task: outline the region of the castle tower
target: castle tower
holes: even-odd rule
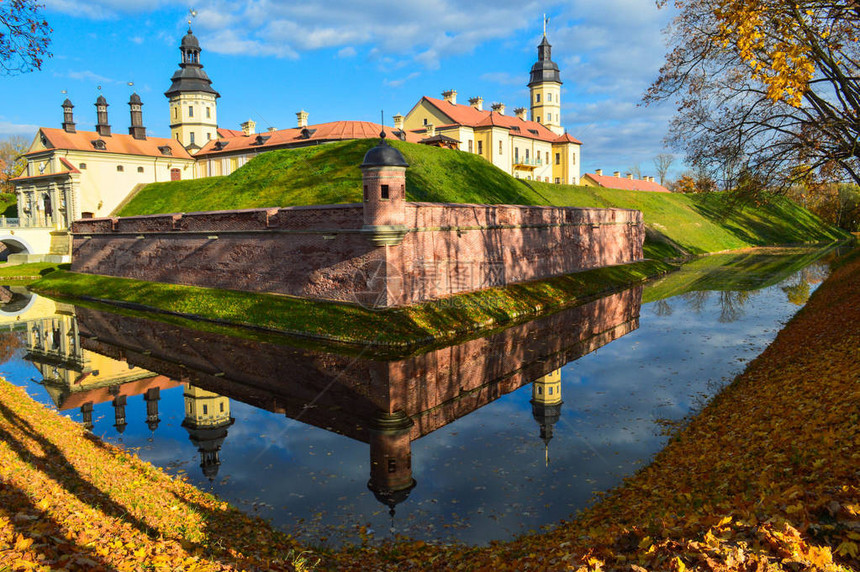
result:
[[[76,132],[75,124],[73,114],[73,110],[74,106],[70,100],[71,99],[66,98],[62,105],[64,116],[62,127],[65,132],[72,133]]]
[[[394,517],[396,505],[404,501],[417,484],[412,474],[410,429],[414,423],[403,411],[392,414],[384,413],[374,418],[370,425],[370,479],[367,485],[378,501],[389,507],[389,514]]]
[[[123,434],[127,426],[126,415],[127,396],[117,394],[114,398],[112,402],[115,414],[115,420],[114,427],[119,434]],[[110,389],[118,389],[118,387]]]
[[[528,85],[530,89],[531,103],[531,116],[532,120],[542,124],[558,135],[563,135],[565,130],[561,126],[561,114],[560,95],[562,83],[560,79],[558,65],[551,60],[551,46],[548,42],[545,29],[543,38],[538,47],[538,61],[532,66]]]
[[[97,119],[96,130],[100,136],[107,137],[111,137],[111,129],[108,120],[108,113],[107,108],[109,105],[104,96],[100,95],[97,99],[96,103],[94,104],[97,110]]]
[[[406,175],[405,170],[409,166],[402,154],[395,148],[388,144],[384,130],[380,133],[381,142],[367,152],[361,165],[363,189],[364,213],[364,223],[363,230],[377,246],[396,245],[401,242],[406,232],[404,204]]]
[[[185,407],[185,418],[182,425],[188,432],[191,443],[197,448],[201,456],[201,462],[200,466],[204,475],[212,481],[217,474],[220,466],[220,449],[228,433],[228,427],[234,423],[234,419],[230,415],[230,403],[228,398],[219,395],[188,384],[184,393]]]
[[[532,385],[532,399],[533,417],[540,427],[540,438],[545,442],[546,462],[549,465],[548,445],[553,436],[553,428],[560,418],[562,402],[561,395],[561,368],[535,380]]]
[[[177,140],[191,152],[199,150],[208,140],[217,138],[217,124],[216,99],[221,95],[211,87],[211,82],[200,63],[201,48],[197,39],[189,28],[180,45],[181,56],[180,69],[173,74],[171,87],[164,95],[169,98],[171,136]]]
[[[142,122],[142,102],[138,94],[134,93],[133,92],[128,103],[130,107],[130,116],[131,124],[129,128],[129,134],[133,136],[134,139],[142,140],[146,140],[146,130]]]

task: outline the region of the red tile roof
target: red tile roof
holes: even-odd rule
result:
[[[657,183],[640,179],[631,179],[620,177],[602,175],[598,175],[594,173],[586,173],[583,178],[587,177],[601,187],[625,190],[657,192],[670,192],[668,189]]]
[[[242,130],[235,130],[222,128],[218,128],[217,131],[218,137],[223,138],[242,136],[245,134]]]
[[[566,133],[565,134],[557,137],[553,142],[558,143],[566,143],[583,144],[579,140],[573,137],[570,134]]]
[[[39,129],[47,140],[49,149],[85,151],[97,153],[113,153],[159,157],[164,156],[158,147],[168,146],[171,150],[171,156],[175,158],[188,159],[193,158],[176,139],[149,137],[143,140],[138,140],[127,134],[114,134],[109,137],[102,137],[97,132],[79,131],[75,133],[70,133],[58,128],[43,128]],[[105,150],[100,150],[93,147],[92,141],[99,139],[105,141]],[[28,156],[36,152],[23,155]]]
[[[456,124],[473,127],[497,126],[510,129],[513,135],[550,142],[567,141],[580,144],[582,143],[567,134],[560,136],[538,122],[526,120],[492,111],[480,110],[468,105],[456,104],[443,100],[424,96],[422,99],[432,105],[449,118]]]
[[[305,145],[309,142],[316,143],[330,141],[357,139],[379,139],[379,134],[384,128],[387,138],[397,139],[399,131],[370,122],[360,121],[337,121],[322,124],[310,125],[306,128],[293,128],[259,133],[247,136],[240,132],[238,136],[225,137],[215,141],[210,141],[194,156],[199,158],[204,156],[235,153],[239,151],[267,150],[277,148]],[[411,133],[406,133],[407,141],[418,142],[422,137]],[[302,135],[307,128],[307,137]],[[219,130],[219,134],[230,130]],[[218,144],[222,146],[221,150],[217,148]]]

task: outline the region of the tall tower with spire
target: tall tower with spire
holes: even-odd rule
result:
[[[220,94],[211,87],[211,83],[200,61],[201,48],[190,27],[180,44],[181,58],[178,70],[173,74],[171,87],[164,95],[169,98],[171,136],[177,140],[192,153],[200,149],[208,140],[217,138],[217,112],[216,101]]]
[[[217,474],[220,466],[220,450],[228,433],[228,428],[235,422],[230,413],[230,403],[228,398],[212,392],[207,391],[192,385],[188,385],[184,393],[185,403],[185,418],[182,425],[188,432],[191,443],[198,448],[201,458],[200,466],[205,477],[213,480]]]
[[[531,119],[545,126],[558,135],[564,135],[564,129],[561,125],[561,113],[560,96],[562,83],[560,78],[558,65],[551,58],[551,48],[546,35],[546,24],[549,20],[544,17],[544,32],[542,40],[538,47],[538,60],[531,68],[529,85],[531,100]]]
[[[535,380],[532,385],[532,397],[533,417],[540,427],[540,437],[545,444],[546,463],[549,464],[548,445],[553,436],[553,428],[560,418],[562,402],[561,395],[561,369],[557,369]]]

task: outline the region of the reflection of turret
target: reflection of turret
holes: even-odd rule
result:
[[[546,460],[549,464],[548,445],[553,436],[553,427],[560,418],[562,402],[561,395],[561,368],[539,378],[533,382],[531,400],[534,418],[540,426],[540,437],[545,442]]]
[[[158,416],[158,402],[160,398],[160,389],[157,387],[152,387],[145,392],[144,399],[146,402],[146,408],[147,412],[146,423],[151,431],[155,431],[159,424],[160,420]]]
[[[80,408],[83,420],[83,424],[85,428],[89,431],[93,430],[94,424],[92,419],[93,407],[93,402],[87,402],[82,404]]]
[[[204,475],[212,481],[217,474],[220,464],[220,449],[228,433],[228,427],[234,423],[234,419],[230,415],[230,404],[229,399],[218,394],[203,390],[194,386],[188,385],[184,394],[185,400],[185,417],[182,426],[188,431],[191,443],[197,448],[201,456],[201,462],[200,466]]]
[[[395,506],[405,500],[418,483],[412,478],[410,429],[414,423],[405,413],[399,411],[395,413],[381,413],[374,418],[369,426],[370,440],[370,455],[371,463],[368,487],[379,501],[389,507],[391,517],[395,515]]]
[[[118,433],[122,434],[125,430],[127,426],[125,409],[127,403],[127,399],[125,395],[117,395],[112,402],[115,412],[115,422],[114,426]]]

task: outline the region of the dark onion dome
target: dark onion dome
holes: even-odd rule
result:
[[[540,437],[547,445],[553,436],[553,427],[559,421],[561,413],[562,401],[552,405],[542,404],[532,400],[533,412],[533,417],[540,427]]]
[[[545,35],[542,41],[538,48],[538,61],[531,67],[529,87],[539,83],[548,82],[553,82],[561,84],[558,65],[551,60],[551,47]]]
[[[106,100],[106,99],[103,95],[99,95],[98,99],[97,97],[96,105],[103,105],[107,106],[109,105]]]
[[[190,27],[186,34],[183,38],[181,42],[181,48],[191,48],[200,49],[199,41],[193,34],[193,33]]]
[[[372,148],[365,154],[361,168],[370,167],[382,167],[386,166],[403,167],[410,167],[401,153],[395,148],[389,145],[385,139],[385,133],[381,132],[382,139],[378,145]]]
[[[189,29],[187,34],[183,37],[180,47],[182,54],[180,69],[175,72],[171,79],[172,83],[169,89],[164,95],[169,98],[180,93],[193,92],[201,92],[214,94],[216,98],[221,95],[211,87],[211,81],[199,61],[199,52],[202,51],[196,38]]]
[[[73,108],[74,106],[70,100],[69,98],[66,98],[64,102],[62,103],[61,107],[66,108]]]
[[[142,105],[142,102],[140,97],[136,92],[131,95],[130,99],[129,104],[137,104]]]
[[[389,508],[389,514],[393,517],[395,514],[395,509],[397,505],[405,501],[409,496],[412,490],[417,486],[417,481],[411,478],[411,482],[406,487],[398,489],[382,488],[375,488],[370,481],[368,484],[368,488],[374,495],[377,500]]]

